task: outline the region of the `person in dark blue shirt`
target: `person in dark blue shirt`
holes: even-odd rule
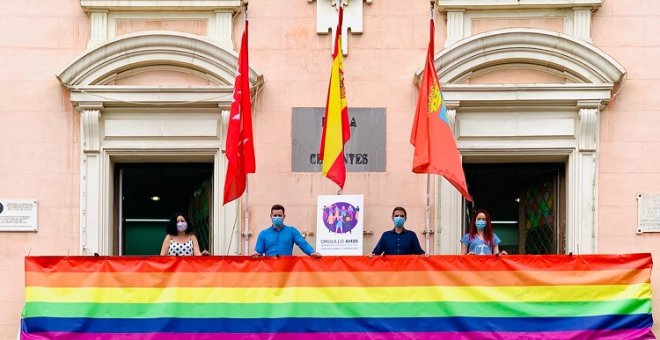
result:
[[[392,213],[392,220],[394,224],[394,229],[383,233],[371,255],[421,255],[426,253],[422,249],[416,234],[412,231],[405,229],[404,226],[407,215],[406,210],[402,207],[395,207]]]
[[[322,257],[319,253],[315,252],[312,246],[304,239],[299,231],[295,227],[284,225],[285,209],[282,205],[276,204],[271,207],[271,215],[272,225],[259,233],[255,248],[256,256],[283,256],[292,255],[294,243],[306,254],[315,257]]]

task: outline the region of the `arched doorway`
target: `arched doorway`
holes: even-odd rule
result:
[[[599,114],[620,84],[625,73],[623,67],[602,51],[587,42],[557,32],[525,28],[514,28],[486,32],[462,40],[435,55],[436,68],[441,81],[450,119],[464,163],[473,164],[507,163],[516,164],[555,163],[563,165],[564,179],[561,185],[565,193],[562,204],[565,206],[563,242],[566,246],[557,248],[564,252],[589,253],[596,251],[597,220],[597,165]],[[436,185],[436,244],[439,253],[458,253],[459,239],[466,223],[466,207],[459,194],[445,180],[437,180]],[[517,220],[518,225],[525,225],[524,221]]]
[[[174,164],[197,163],[210,165],[212,189],[208,204],[213,208],[209,213],[210,235],[210,248],[217,254],[240,254],[238,238],[240,228],[239,205],[235,202],[222,207],[218,188],[222,187],[225,173],[224,136],[226,121],[223,117],[231,102],[236,66],[236,54],[224,49],[211,40],[190,34],[174,32],[144,32],[124,36],[98,45],[75,60],[57,76],[70,93],[71,104],[81,113],[81,254],[117,255],[123,253],[122,247],[125,218],[121,211],[123,195],[118,194],[118,171],[127,168],[126,164]],[[263,77],[252,70],[249,78],[255,90],[263,84]]]

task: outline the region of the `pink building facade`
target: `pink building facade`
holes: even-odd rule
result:
[[[0,5],[0,178],[0,201],[37,200],[37,231],[0,231],[2,289],[0,293],[0,339],[16,338],[23,301],[23,259],[29,255],[149,255],[147,243],[161,245],[164,222],[173,211],[184,211],[197,219],[203,245],[215,255],[244,255],[252,252],[258,231],[269,225],[270,205],[281,202],[287,209],[286,223],[297,226],[314,245],[317,213],[317,196],[337,193],[335,184],[295,161],[297,135],[307,128],[293,113],[325,106],[331,60],[332,31],[337,22],[333,0],[285,1],[254,0],[249,2],[251,80],[257,173],[249,175],[249,197],[221,206],[225,171],[224,140],[243,23],[240,0],[58,0],[45,1],[5,0]],[[660,36],[660,4],[653,0],[437,0],[436,5],[436,67],[475,205],[467,204],[444,179],[411,173],[413,149],[409,141],[418,90],[416,86],[428,44],[429,8],[428,1],[350,0],[346,8],[344,71],[349,108],[366,109],[383,113],[375,118],[355,116],[360,135],[377,134],[385,138],[374,140],[385,152],[369,155],[370,162],[382,164],[377,170],[350,168],[343,194],[364,194],[364,254],[370,254],[381,233],[391,228],[391,208],[402,205],[409,211],[406,226],[417,233],[426,252],[433,254],[458,254],[466,223],[475,207],[489,209],[497,223],[495,227],[510,253],[652,253],[655,259],[660,255],[660,234],[638,231],[640,196],[648,203],[660,192],[660,163],[653,151],[660,142],[655,126],[660,126]],[[660,289],[660,276],[653,272],[654,291]],[[380,119],[385,121],[382,130],[368,130]]]

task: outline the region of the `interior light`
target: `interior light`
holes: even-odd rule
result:
[[[520,202],[520,198],[515,198],[514,201],[518,203]]]
[[[160,197],[155,195],[149,198],[153,201],[159,201],[160,199]]]

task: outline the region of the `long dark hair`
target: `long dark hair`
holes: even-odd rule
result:
[[[494,234],[491,217],[487,210],[483,209],[478,209],[475,214],[470,224],[469,233],[469,240],[473,240],[477,235],[476,220],[477,216],[481,213],[485,214],[486,220],[486,226],[483,233],[484,243],[494,249]]]
[[[190,220],[185,214],[177,212],[171,216],[169,223],[167,224],[166,231],[167,234],[175,236],[178,234],[177,225],[177,220],[178,216],[182,216],[187,224],[187,228],[185,232],[188,235],[193,234],[194,229],[192,224]]]

